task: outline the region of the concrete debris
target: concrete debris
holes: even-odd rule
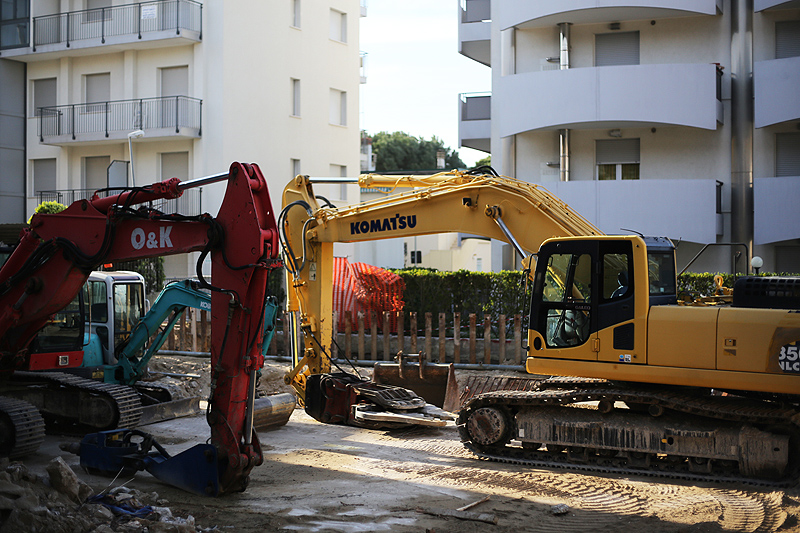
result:
[[[23,464],[4,461],[0,476],[0,533],[17,533],[21,531],[63,533],[81,532],[110,533],[147,531],[151,533],[195,533],[199,531],[212,531],[198,529],[193,516],[179,517],[167,506],[168,501],[159,497],[156,492],[145,493],[125,487],[118,487],[95,496],[90,486],[81,480],[61,457],[56,457],[46,467],[47,475],[35,475]]]
[[[91,488],[84,482],[80,480],[72,470],[61,457],[55,457],[48,465],[46,469],[49,475],[50,485],[57,490],[71,498],[75,503],[79,504],[86,500],[93,492]]]

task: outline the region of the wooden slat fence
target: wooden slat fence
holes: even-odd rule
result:
[[[339,330],[331,353],[348,353],[352,359],[366,361],[390,361],[401,350],[406,353],[424,351],[431,362],[494,365],[524,365],[523,347],[525,343],[522,315],[510,316],[500,315],[495,322],[490,315],[479,316],[474,314],[463,317],[458,313],[439,313],[437,317],[430,313],[423,314],[398,312],[394,317],[385,312],[381,318],[373,312],[367,328],[364,313],[358,313],[355,317],[349,311],[332,318],[334,331]],[[177,323],[164,348],[171,351],[206,352],[210,351],[210,313],[188,308]],[[288,345],[285,341],[288,332],[287,315],[280,313],[276,335],[268,351],[268,355],[288,355]],[[386,335],[382,332],[391,331],[392,318],[397,325],[396,331],[403,331],[403,336],[393,333]]]

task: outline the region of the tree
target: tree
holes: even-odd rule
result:
[[[444,145],[443,141],[434,136],[429,140],[412,136],[404,132],[380,132],[372,136],[372,145],[376,158],[376,171],[411,170],[429,170],[437,168],[437,151],[445,151],[445,169],[466,168],[457,152]]]
[[[475,162],[475,167],[486,166],[491,166],[491,155],[488,155],[488,156],[479,160]]]

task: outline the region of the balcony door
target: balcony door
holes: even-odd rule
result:
[[[189,83],[189,79],[188,66],[178,66],[176,67],[160,68],[160,94],[161,98],[160,107],[159,127],[173,127],[177,129],[180,125],[180,108],[181,100],[176,96],[187,96],[189,91],[188,87]]]
[[[89,197],[93,191],[108,187],[107,178],[107,170],[110,164],[110,156],[94,156],[84,158],[84,188],[88,190]]]
[[[107,108],[107,104],[110,100],[110,73],[98,73],[84,76],[85,103],[82,109],[74,119],[78,122],[75,126],[75,132],[79,133],[100,132],[105,131],[107,126],[107,119],[106,114]]]

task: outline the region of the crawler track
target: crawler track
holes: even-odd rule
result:
[[[499,391],[483,394],[472,399],[463,406],[457,422],[461,438],[467,448],[481,459],[538,467],[551,467],[585,471],[665,477],[698,481],[728,481],[775,487],[796,486],[800,469],[800,412],[794,405],[729,397],[706,395],[680,389],[644,388],[595,380],[559,380],[543,383],[538,391]],[[676,434],[714,443],[724,428],[731,434],[759,427],[788,438],[789,459],[779,476],[755,476],[743,471],[735,460],[720,460],[718,456],[701,448],[692,455],[672,454],[667,443],[668,427],[687,421],[695,425]],[[468,425],[470,418],[483,408],[493,416],[483,422],[498,436],[496,443]],[[540,447],[541,442],[526,442],[522,435],[533,426],[544,427],[549,425],[557,436]],[[609,430],[596,407],[587,407],[588,401],[616,412],[617,427]],[[745,457],[740,462],[759,459],[746,450],[737,452]],[[609,409],[621,401],[632,409]],[[647,414],[647,409],[665,417],[656,419]]]
[[[138,393],[131,387],[100,382],[64,373],[52,372],[15,372],[11,378],[12,389],[2,394],[28,401],[38,407],[45,419],[60,426],[76,425],[80,427],[103,430],[138,426],[142,409]]]
[[[17,459],[35,452],[44,440],[45,432],[45,424],[37,408],[29,403],[14,398],[0,397],[0,457],[7,457],[11,459]]]

